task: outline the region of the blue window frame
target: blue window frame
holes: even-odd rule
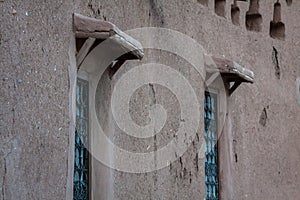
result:
[[[219,200],[219,192],[218,169],[218,151],[217,138],[218,140],[217,133],[217,95],[209,92],[205,92],[204,111],[204,118],[205,128],[204,132],[205,146],[205,174],[206,196],[206,200]]]
[[[79,78],[77,79],[76,94],[76,123],[75,140],[74,165],[73,196],[74,200],[89,200],[89,153],[87,148],[89,144],[88,139],[89,141],[88,132],[89,128],[88,124],[89,124],[88,114],[89,109],[88,102],[89,102],[88,95],[88,81]]]

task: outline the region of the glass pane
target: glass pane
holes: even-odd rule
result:
[[[73,200],[89,200],[89,178],[88,180],[89,174],[89,155],[87,147],[88,143],[88,86],[88,82],[84,80],[77,78],[76,99],[76,120],[75,143],[74,167],[74,176],[73,185],[74,189],[73,194]]]
[[[216,120],[217,112],[217,96],[214,94],[205,91],[204,112],[204,116],[205,128],[204,132],[205,146],[205,173],[206,195],[206,200],[219,200],[218,191],[218,158],[217,135],[217,118]]]

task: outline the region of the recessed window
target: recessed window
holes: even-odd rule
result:
[[[205,92],[204,111],[204,118],[205,128],[204,132],[205,146],[205,174],[206,196],[206,200],[219,200],[219,191],[218,168],[218,150],[217,139],[218,141],[217,132],[217,94],[212,93],[208,92]]]

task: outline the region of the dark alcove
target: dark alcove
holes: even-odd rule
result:
[[[250,4],[249,9],[246,13],[246,26],[247,30],[251,31],[255,31],[257,32],[261,31],[262,17],[262,16],[259,12],[259,0],[250,0]]]
[[[237,4],[237,0],[234,0],[234,2],[231,6],[231,19],[233,24],[236,25],[240,25],[239,19],[240,15],[240,10]]]
[[[215,0],[215,13],[220,16],[225,17],[226,15],[225,8],[226,4],[226,0]]]
[[[281,5],[278,0],[274,5],[274,8],[273,19],[270,23],[270,36],[273,38],[278,39],[282,39],[282,41],[285,37],[285,25],[282,21],[281,23]]]

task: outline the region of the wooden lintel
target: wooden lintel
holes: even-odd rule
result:
[[[124,32],[123,32],[115,25],[113,23],[89,17],[76,13],[74,13],[74,22],[73,20],[74,30],[76,38],[93,38],[101,41],[109,39],[113,42],[114,47],[119,52],[124,52],[124,54],[129,53],[133,55],[129,58],[136,59],[141,59],[144,55],[143,49],[141,43],[130,36]],[[78,66],[80,65],[86,55],[84,57],[79,59]],[[90,51],[88,49],[87,53]]]
[[[231,76],[234,80],[235,81],[239,80],[243,82],[248,82],[253,83],[254,78],[254,74],[252,71],[241,66],[237,63],[233,61],[223,58],[218,58],[213,56],[205,55],[205,61],[206,71],[210,73],[213,73],[218,72],[223,76]]]

